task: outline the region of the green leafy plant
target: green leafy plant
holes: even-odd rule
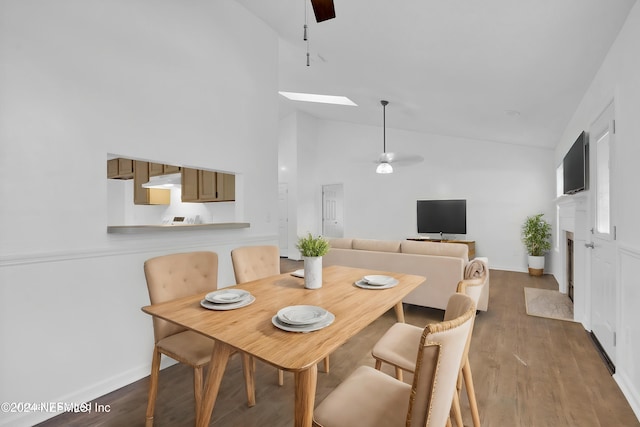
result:
[[[303,257],[316,257],[325,255],[329,249],[329,245],[328,241],[321,236],[314,237],[310,232],[306,237],[299,237],[298,242],[296,246],[301,253]]]
[[[551,249],[551,244],[550,240],[551,236],[551,225],[546,220],[542,218],[544,214],[541,213],[527,217],[522,227],[522,242],[525,244],[528,254],[532,256],[542,256]]]

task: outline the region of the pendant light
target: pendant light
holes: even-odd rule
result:
[[[376,169],[376,173],[381,174],[388,174],[393,173],[393,168],[387,159],[386,154],[386,106],[388,105],[388,101],[384,100],[379,101],[383,107],[383,153],[381,157],[380,162]]]

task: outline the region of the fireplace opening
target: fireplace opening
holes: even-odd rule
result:
[[[573,303],[574,287],[574,237],[573,232],[566,231],[566,268],[567,290],[567,295]]]

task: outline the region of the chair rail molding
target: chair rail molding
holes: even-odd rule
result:
[[[270,243],[279,239],[277,235],[242,236],[232,235],[221,237],[219,233],[213,232],[203,233],[195,239],[192,233],[186,232],[185,236],[178,237],[174,232],[170,237],[142,240],[135,235],[118,235],[110,239],[113,245],[101,248],[90,248],[74,250],[34,252],[0,255],[0,268],[14,266],[55,262],[59,262],[134,254],[151,253],[189,249],[199,249],[217,246],[237,246],[265,242]],[[216,236],[212,240],[211,236]]]

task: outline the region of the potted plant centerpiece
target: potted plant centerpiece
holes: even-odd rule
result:
[[[546,220],[542,218],[544,214],[541,213],[527,217],[522,227],[522,240],[525,245],[528,255],[528,270],[530,275],[535,276],[542,276],[544,269],[544,264],[545,260],[544,256],[551,248],[551,226]]]
[[[301,253],[304,260],[304,273],[305,287],[309,289],[319,289],[322,285],[322,257],[329,251],[329,243],[321,236],[314,237],[310,232],[306,237],[300,237],[296,246]]]

